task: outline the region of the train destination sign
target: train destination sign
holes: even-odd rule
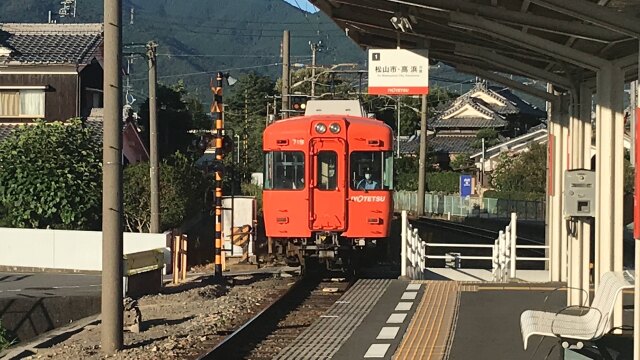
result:
[[[429,89],[428,84],[428,73],[429,69],[428,50],[424,49],[370,49],[368,53],[368,93],[375,95],[419,95],[428,94]]]

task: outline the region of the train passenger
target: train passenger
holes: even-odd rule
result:
[[[357,189],[366,190],[373,190],[378,188],[378,183],[370,177],[372,176],[370,169],[366,169],[364,174],[364,178],[359,181],[356,187]]]

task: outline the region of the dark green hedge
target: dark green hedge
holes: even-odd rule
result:
[[[460,176],[464,173],[448,171],[443,172],[439,172],[427,173],[427,191],[434,192],[440,192],[450,194],[459,193],[459,188]]]
[[[502,199],[511,200],[526,200],[531,201],[544,200],[546,194],[509,191],[504,191],[488,190],[483,193],[483,197],[486,198]]]

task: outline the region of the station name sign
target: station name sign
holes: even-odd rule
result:
[[[429,62],[427,49],[369,49],[368,56],[368,93],[374,95],[421,95],[428,94],[429,90],[428,83]]]

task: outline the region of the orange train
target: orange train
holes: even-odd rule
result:
[[[393,209],[393,148],[391,128],[379,120],[355,116],[341,115],[310,115],[290,118],[278,121],[267,127],[263,135],[263,149],[265,156],[263,207],[266,235],[273,239],[286,240],[289,256],[295,255],[303,265],[310,257],[326,264],[328,268],[345,268],[345,257],[350,263],[353,251],[388,236]]]

